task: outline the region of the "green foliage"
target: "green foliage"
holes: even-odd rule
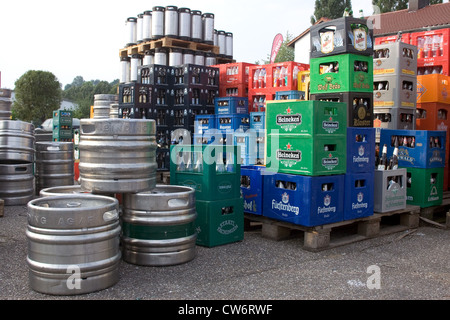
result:
[[[408,0],[372,0],[372,4],[380,8],[380,13],[383,13],[395,11],[406,9],[408,8]]]
[[[291,33],[290,35],[288,31],[286,33],[285,39],[284,37],[283,42],[281,45],[275,60],[275,63],[289,61],[294,61],[295,56],[295,52],[294,48],[288,46],[287,44],[293,39]],[[270,54],[267,54],[267,55],[266,59],[256,61],[254,64],[258,65],[262,65],[269,64],[270,62]]]
[[[352,7],[351,0],[315,0],[315,9],[314,13],[311,17],[311,25],[315,24],[319,20],[324,17],[326,18],[333,19],[339,18],[343,16],[345,8],[349,8],[351,10]]]
[[[27,122],[31,122],[39,126],[44,120],[52,116],[52,112],[60,107],[62,99],[62,94],[61,85],[57,78],[50,72],[43,71],[29,70],[15,82],[15,100],[12,106],[12,112],[14,119],[18,119]]]
[[[96,80],[86,81],[80,75],[74,78],[72,84],[65,85],[65,89],[63,92],[63,97],[68,100],[72,101],[79,106],[74,110],[73,117],[81,119],[90,117],[90,109],[94,102],[94,95],[99,94],[117,94],[117,90],[119,82],[118,78],[109,84],[107,81]]]

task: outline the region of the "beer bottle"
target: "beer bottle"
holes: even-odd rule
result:
[[[391,169],[393,170],[397,170],[398,168],[398,141],[396,138],[395,142],[393,154],[392,159],[392,165]]]
[[[387,168],[388,163],[387,162],[387,146],[385,143],[383,146],[381,160],[380,158],[380,163],[378,165],[378,170],[386,170]]]

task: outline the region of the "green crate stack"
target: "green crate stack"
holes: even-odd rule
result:
[[[443,200],[443,190],[444,168],[415,168],[407,167],[407,204],[416,205],[422,208],[441,205]]]
[[[244,224],[243,201],[240,194],[240,146],[222,145],[189,145],[179,144],[170,146],[170,184],[175,185],[181,185],[191,187],[196,190],[196,208],[198,216],[196,220],[197,238],[197,245],[212,247],[243,240],[244,234]]]
[[[71,111],[63,110],[57,110],[53,112],[53,141],[62,142],[73,142],[73,135],[72,120],[73,120]]]

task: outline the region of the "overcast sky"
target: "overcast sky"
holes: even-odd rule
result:
[[[0,87],[14,89],[14,82],[29,70],[40,70],[52,72],[64,86],[72,81],[77,76],[82,76],[86,80],[105,80],[109,82],[120,77],[119,50],[125,46],[125,22],[128,17],[133,17],[155,6],[173,5],[215,14],[214,25],[215,29],[233,33],[233,58],[238,62],[254,62],[265,59],[270,52],[274,36],[280,32],[284,37],[288,31],[294,38],[310,27],[310,17],[314,11],[314,0],[303,1],[285,0],[247,0],[243,1],[231,0],[163,0],[151,1],[131,0],[127,1],[109,0],[58,0],[23,0],[19,1],[3,1],[0,10],[0,60],[1,82]],[[352,5],[356,16],[361,8],[367,16],[373,13],[371,0],[353,0]]]

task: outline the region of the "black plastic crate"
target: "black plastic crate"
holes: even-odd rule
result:
[[[139,83],[129,83],[119,84],[119,98],[118,103],[124,107],[133,108],[147,108],[151,106],[153,102],[153,86]]]
[[[169,107],[173,106],[174,102],[174,89],[171,87],[164,86],[158,85],[154,85],[153,88],[153,94],[152,107]]]
[[[162,171],[166,171],[170,170],[170,149],[162,148],[158,148],[156,151],[156,158],[157,166],[157,170]]]
[[[138,82],[142,84],[158,85],[167,86],[173,86],[175,77],[175,71],[174,67],[162,65],[153,64],[151,65],[143,65],[138,67]]]

